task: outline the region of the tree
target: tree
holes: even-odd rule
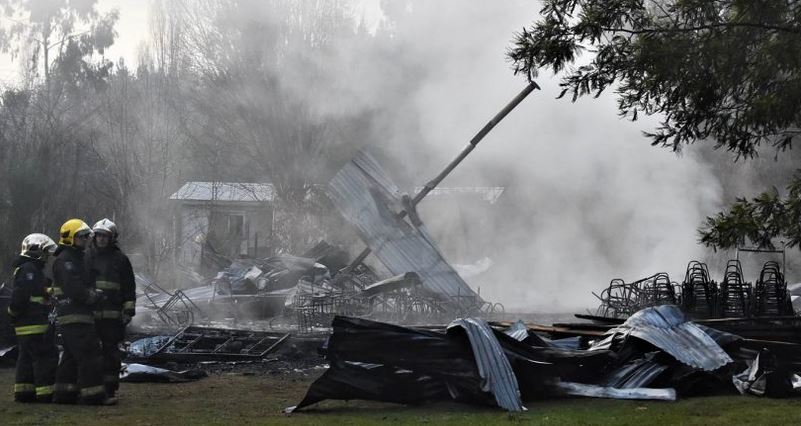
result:
[[[788,196],[782,198],[776,188],[762,193],[750,200],[743,198],[738,199],[726,212],[722,212],[713,217],[708,217],[704,226],[701,230],[701,242],[709,246],[726,248],[741,246],[751,243],[755,243],[758,247],[774,249],[775,241],[780,240],[788,247],[801,247],[801,170],[799,170],[787,186]]]
[[[582,51],[589,50],[595,53],[588,64],[571,69],[562,80],[563,94],[571,93],[574,98],[589,94],[596,96],[611,86],[616,89],[620,113],[636,119],[638,113],[663,115],[660,127],[648,135],[655,145],[665,145],[677,150],[684,144],[711,138],[719,145],[741,155],[752,156],[760,144],[769,142],[782,149],[788,147],[801,131],[801,55],[796,54],[801,46],[801,2],[766,0],[743,1],[677,0],[657,1],[547,0],[542,11],[543,18],[532,27],[517,34],[514,47],[509,52],[515,71],[534,78],[540,68],[551,68],[557,73],[578,60]]]
[[[645,133],[654,145],[669,147],[675,151],[696,141],[712,140],[716,147],[732,151],[737,159],[755,157],[763,145],[771,145],[783,153],[801,133],[801,32],[801,1],[744,0],[545,0],[540,21],[515,35],[514,44],[508,52],[515,72],[533,79],[543,67],[562,73],[560,97],[570,94],[573,100],[586,95],[598,96],[608,88],[617,93],[619,114],[636,121],[638,114],[655,115],[661,119],[657,129]],[[761,246],[770,246],[770,239],[784,235],[797,245],[798,220],[797,183],[795,179],[790,185],[790,196],[783,201],[776,190],[761,195],[751,202],[740,199],[728,212],[709,219],[700,231],[702,243],[727,249],[748,239]]]
[[[318,89],[332,86],[330,64],[319,60],[335,53],[333,43],[347,41],[358,36],[354,20],[341,0],[310,2],[294,0],[274,0],[267,3],[251,0],[191,2],[183,11],[185,22],[182,38],[188,57],[183,60],[197,82],[184,93],[188,111],[183,121],[184,131],[192,141],[191,152],[198,156],[198,164],[204,164],[204,177],[213,180],[269,180],[276,189],[276,215],[272,246],[281,251],[298,253],[326,235],[319,224],[323,219],[316,213],[330,214],[331,209],[320,205],[319,189],[339,157],[351,154],[345,150],[336,150],[339,141],[353,139],[353,134],[366,124],[362,115],[335,114],[315,109],[321,103]]]
[[[6,265],[25,234],[36,231],[54,234],[60,224],[70,217],[81,217],[101,210],[104,200],[92,192],[93,183],[104,178],[93,173],[85,164],[96,164],[101,160],[95,146],[99,136],[90,125],[99,108],[96,94],[104,90],[111,63],[95,56],[113,42],[116,13],[101,16],[94,11],[94,1],[28,1],[6,0],[0,2],[5,18],[0,25],[0,49],[26,59],[25,78],[20,87],[6,89],[0,96],[0,144],[3,148],[0,158],[0,207],[3,211],[0,227],[7,237],[0,241],[0,266]]]

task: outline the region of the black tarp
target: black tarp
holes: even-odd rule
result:
[[[338,316],[332,322],[333,332],[324,351],[330,367],[323,376],[313,383],[304,399],[290,410],[296,410],[326,399],[361,399],[412,404],[447,399],[474,404],[496,406],[496,400],[479,373],[473,348],[463,328],[449,327],[448,332],[404,327],[357,318]],[[577,382],[593,379],[611,363],[612,355],[607,351],[574,351],[543,347],[533,347],[494,329],[493,334],[512,368],[523,400],[551,394],[558,377]]]

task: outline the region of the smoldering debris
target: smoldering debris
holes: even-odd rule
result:
[[[537,336],[538,330],[521,323],[489,323],[476,318],[463,318],[441,328],[406,327],[349,317],[336,317],[332,324],[333,332],[324,351],[330,367],[310,388],[298,405],[287,408],[288,413],[300,410],[326,399],[360,399],[408,404],[418,404],[446,400],[499,407],[509,411],[525,411],[524,401],[565,396],[668,400],[700,394],[729,394],[737,392],[769,396],[787,396],[801,394],[798,358],[801,353],[801,346],[774,342],[772,349],[752,350],[746,339],[691,322],[677,305],[663,305],[638,311],[622,324],[593,337],[583,349],[564,348]]]
[[[792,314],[790,291],[778,264],[767,262],[754,285],[747,281],[738,262],[730,262],[720,285],[711,279],[706,264],[690,262],[683,283],[673,283],[665,272],[629,283],[616,279],[598,296],[602,303],[589,322],[545,326],[521,322],[489,322],[504,312],[471,288],[443,256],[415,209],[415,199],[401,192],[374,158],[361,151],[336,174],[329,185],[331,201],[391,275],[383,275],[366,265],[364,253],[351,259],[347,252],[324,241],[298,256],[285,254],[263,258],[216,259],[220,271],[208,279],[187,273],[182,274],[196,285],[184,290],[169,290],[141,273],[137,275],[138,304],[150,335],[131,344],[127,352],[128,369],[123,373],[128,380],[179,382],[192,379],[176,369],[141,364],[203,366],[248,364],[280,369],[278,359],[304,358],[308,368],[326,368],[299,404],[287,411],[301,410],[325,399],[361,399],[411,404],[447,400],[498,407],[511,412],[524,411],[526,401],[559,397],[672,400],[697,394],[732,393],[786,397],[800,392],[801,346],[794,343],[801,325]],[[311,336],[318,336],[303,350],[286,349]],[[787,327],[774,327],[779,320]],[[158,328],[172,331],[152,333]]]
[[[400,190],[374,158],[365,152],[360,152],[331,179],[328,195],[343,217],[352,224],[374,255],[393,276],[380,276],[364,263],[367,251],[353,259],[342,249],[323,241],[299,256],[280,255],[262,259],[241,258],[228,262],[213,279],[186,290],[167,291],[152,280],[139,274],[139,305],[147,309],[146,315],[164,324],[182,326],[195,324],[197,320],[232,318],[235,324],[247,319],[271,320],[273,324],[283,324],[302,334],[326,331],[334,315],[347,315],[405,323],[440,323],[454,318],[475,315],[490,316],[503,310],[502,306],[483,299],[471,288],[445,259],[415,209],[415,201]],[[426,192],[422,191],[414,199],[419,201]]]
[[[249,321],[262,322],[262,327],[284,329],[303,334],[326,332],[333,317],[338,314],[355,315],[404,323],[432,323],[456,316],[444,296],[425,286],[423,280],[417,272],[407,272],[383,279],[367,265],[343,266],[341,262],[331,264],[324,253],[320,253],[321,258],[303,257],[284,255],[261,259],[238,259],[222,270],[205,284],[185,290],[168,291],[140,274],[138,304],[140,310],[137,330],[153,333],[162,328],[173,329],[198,324],[229,322],[234,328]]]
[[[742,393],[752,395],[782,397],[801,394],[801,318],[795,316],[789,304],[791,295],[779,264],[766,262],[755,284],[746,281],[738,261],[729,262],[722,284],[712,280],[705,263],[689,262],[683,283],[673,283],[665,272],[630,283],[615,279],[599,296],[602,302],[595,315],[576,315],[592,322],[539,325],[520,321],[487,323],[477,318],[461,318],[441,328],[404,327],[350,317],[335,317],[325,354],[331,368],[312,384],[302,402],[286,410],[291,413],[326,399],[359,399],[415,404],[446,400],[494,406],[510,411],[525,411],[524,401],[565,396],[669,400],[697,395]],[[380,285],[410,285],[401,276]]]
[[[360,152],[334,176],[329,185],[332,200],[343,216],[354,226],[361,237],[371,249],[373,254],[395,275],[413,271],[420,276],[424,287],[432,293],[438,295],[443,308],[456,312],[478,311],[484,302],[462,279],[445,260],[421,220],[416,214],[412,205],[404,200],[408,199],[392,181],[374,158],[365,152]],[[400,212],[405,212],[412,219],[408,221],[401,217]]]

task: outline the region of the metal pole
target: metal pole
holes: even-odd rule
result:
[[[467,147],[437,176],[426,184],[418,194],[416,194],[413,200],[413,205],[416,205],[448,175],[454,170],[490,131],[501,121],[524,99],[534,90],[540,87],[534,82],[532,82],[525,88],[496,115],[471,139]]]
[[[536,83],[532,81],[482,128],[469,142],[469,143],[457,157],[441,172],[434,178],[425,184],[421,191],[416,194],[412,201],[412,205],[415,206],[423,199],[460,164],[487,134],[499,123],[533,91],[540,88]],[[368,256],[371,252],[370,247],[366,248],[346,267],[345,272],[350,272]],[[398,213],[398,217],[402,218],[407,215],[407,211],[405,210]]]

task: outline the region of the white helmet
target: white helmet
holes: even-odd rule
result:
[[[39,233],[34,233],[25,237],[22,242],[20,255],[29,258],[40,260],[53,253],[57,247],[55,242],[49,236]]]
[[[114,222],[106,218],[104,218],[97,222],[93,225],[92,230],[95,234],[99,233],[108,233],[112,241],[116,240],[118,235],[117,228]]]

